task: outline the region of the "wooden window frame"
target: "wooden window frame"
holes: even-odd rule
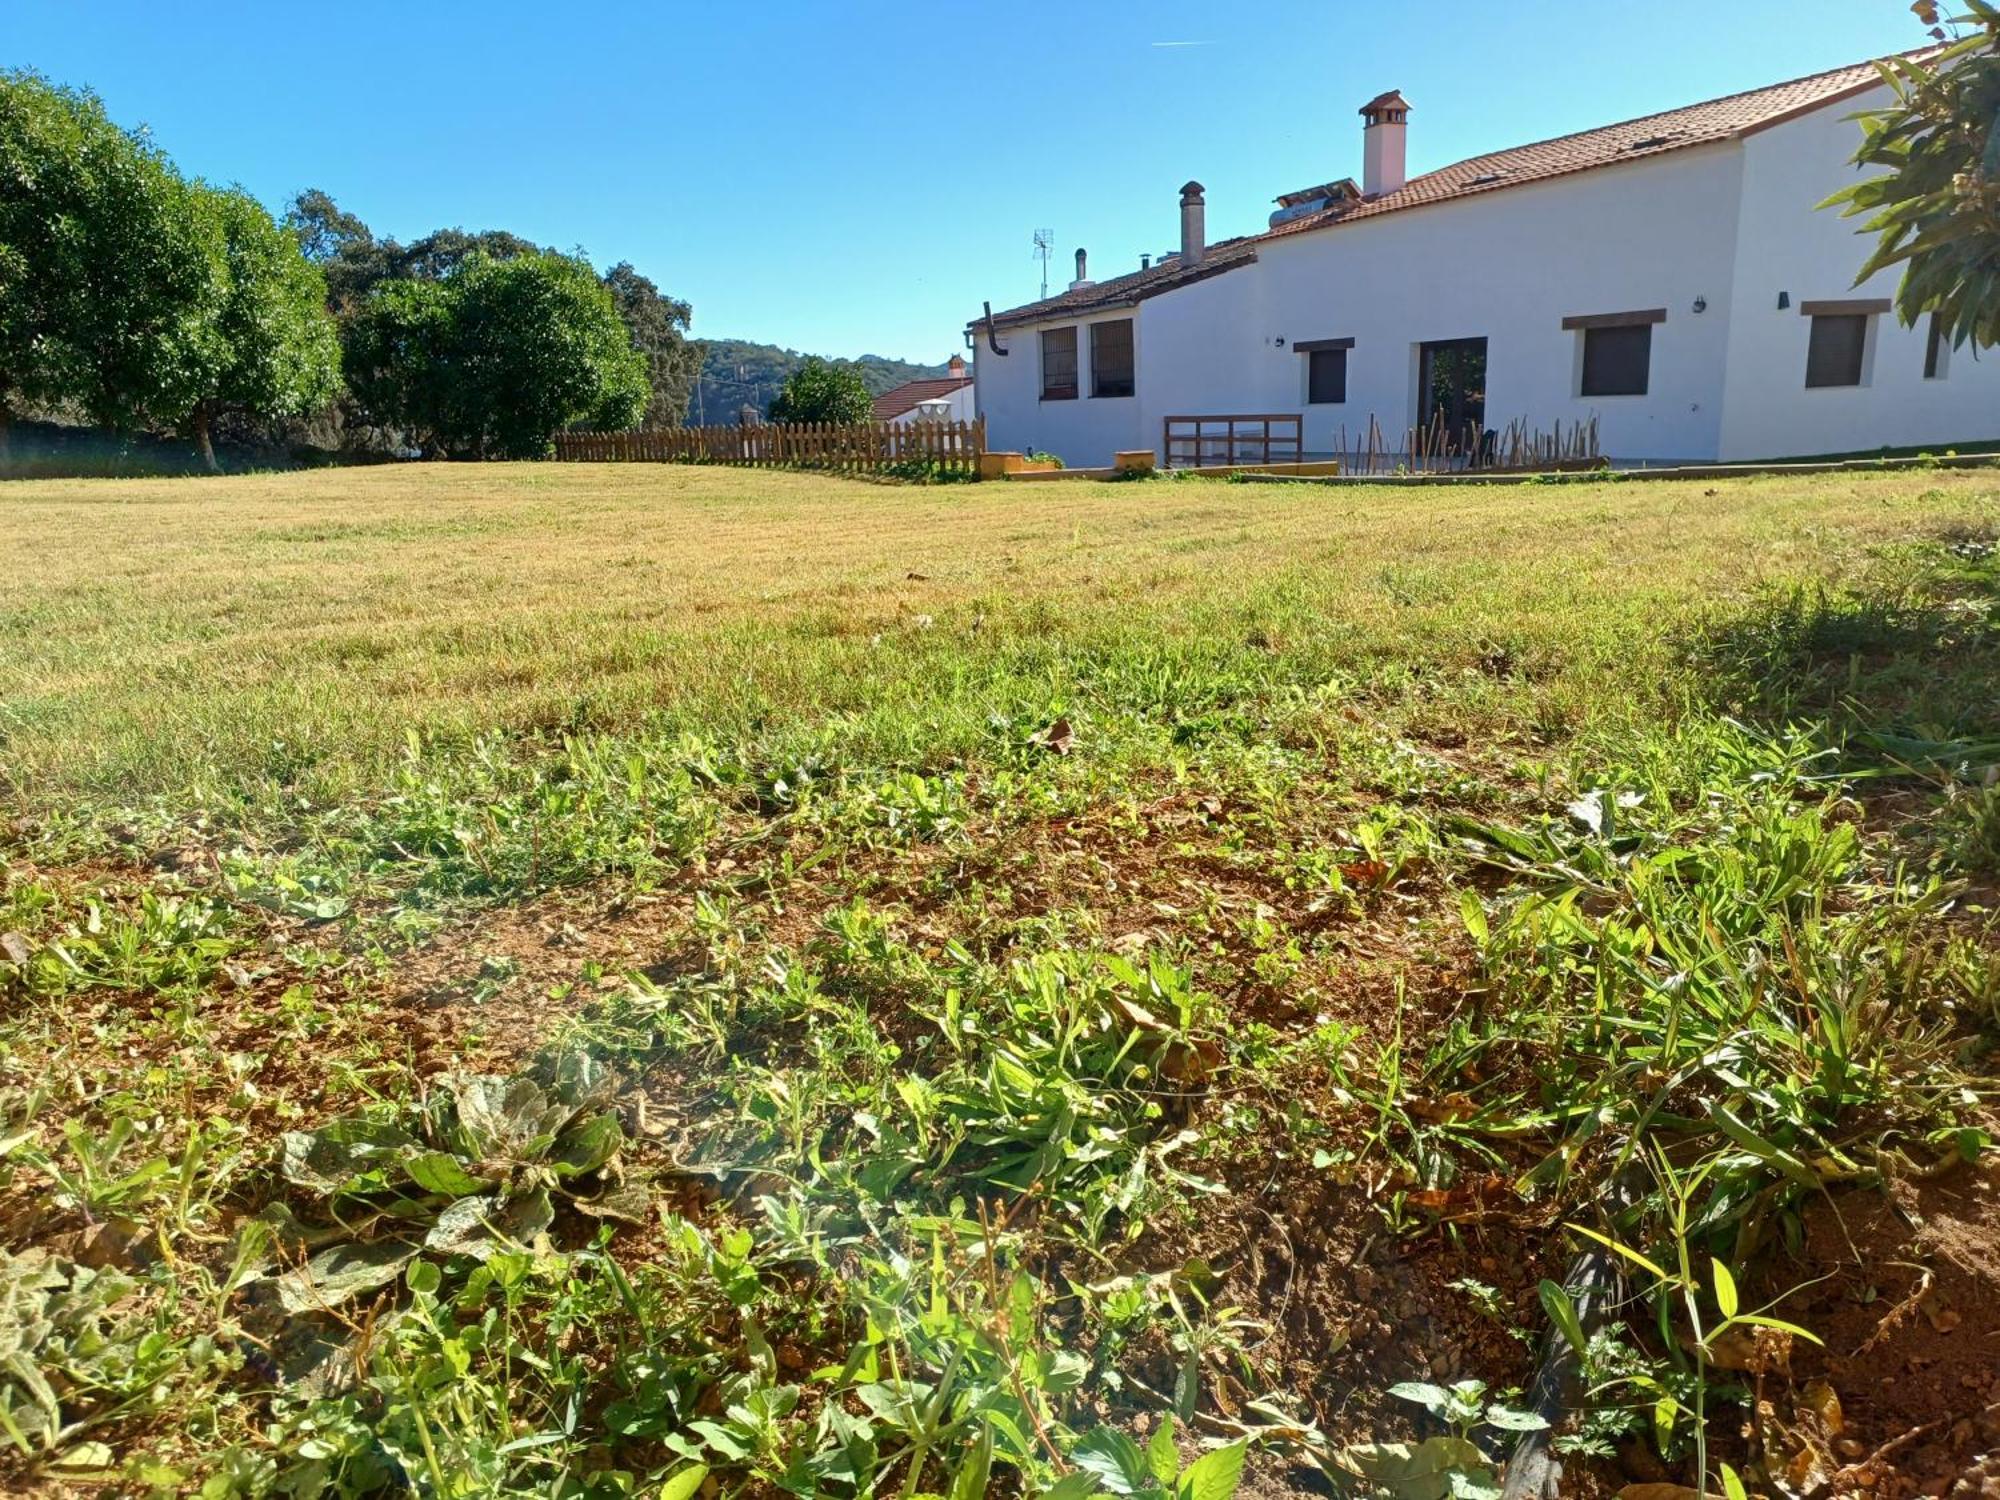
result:
[[[1040,361],[1040,401],[1063,401],[1079,399],[1080,391],[1080,342],[1076,325],[1054,328],[1044,328],[1039,331],[1037,348]],[[1049,342],[1052,336],[1066,335],[1069,339],[1069,382],[1067,387],[1051,387],[1049,379]]]
[[[1091,399],[1126,399],[1136,396],[1136,320],[1131,318],[1098,320],[1089,324],[1091,355]],[[1125,329],[1127,368],[1122,389],[1105,390],[1099,355],[1099,332],[1122,324]]]
[[[1669,319],[1666,308],[1614,313],[1566,316],[1562,320],[1563,331],[1583,331],[1663,324]]]
[[[1806,318],[1868,316],[1878,316],[1891,312],[1894,306],[1890,298],[1806,301],[1800,304],[1800,314]]]

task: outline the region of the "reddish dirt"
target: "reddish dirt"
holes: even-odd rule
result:
[[[689,941],[693,897],[678,891],[636,895],[606,884],[537,897],[520,905],[486,910],[452,924],[418,948],[396,957],[384,999],[428,1042],[419,1058],[419,1071],[462,1070],[504,1072],[524,1064],[545,1041],[553,1023],[585,1003],[596,987],[588,975],[594,970],[609,984],[635,973],[659,980],[701,960]]]
[[[1478,994],[1469,948],[1443,885],[1421,867],[1393,872],[1356,857],[1341,895],[1289,886],[1267,858],[1237,861],[1233,845],[1267,846],[1270,814],[1186,787],[1160,785],[1151,797],[1070,817],[978,830],[970,843],[861,850],[780,890],[748,889],[735,915],[752,948],[806,946],[832,908],[858,894],[892,915],[899,939],[929,951],[953,936],[1003,960],[1023,924],[1054,917],[1072,925],[1076,941],[1131,951],[1186,938],[1197,979],[1234,1017],[1294,1038],[1332,1017],[1384,1042],[1397,1026],[1419,1047]],[[1536,1351],[1506,1330],[1542,1326],[1536,1283],[1563,1274],[1567,1249],[1544,1215],[1478,1181],[1414,1200],[1408,1226],[1391,1233],[1382,1209],[1404,1182],[1340,1179],[1272,1124],[1290,1107],[1327,1129],[1327,1145],[1353,1139],[1367,1123],[1321,1074],[1244,1083],[1225,1075],[1185,1107],[1210,1122],[1226,1107],[1262,1110],[1263,1128],[1233,1136],[1227,1159],[1180,1163],[1230,1188],[1186,1223],[1156,1226],[1134,1246],[1125,1268],[1170,1271],[1197,1255],[1217,1273],[1212,1304],[1238,1308],[1264,1325],[1243,1334],[1243,1358],[1215,1361],[1204,1389],[1225,1416],[1266,1390],[1298,1396],[1334,1444],[1413,1436],[1412,1416],[1382,1394],[1398,1380],[1481,1378],[1497,1393],[1529,1383]],[[1894,1500],[1919,1494],[2000,1495],[2000,1379],[2000,1190],[1993,1173],[1965,1167],[1948,1176],[1815,1203],[1806,1210],[1803,1265],[1779,1265],[1765,1296],[1822,1278],[1777,1309],[1827,1340],[1824,1356],[1802,1345],[1768,1396],[1780,1418],[1796,1420],[1804,1388],[1825,1379],[1840,1396],[1845,1424],[1831,1457],[1849,1467],[1814,1500],[1849,1490]],[[520,1066],[595,989],[636,971],[657,979],[698,971],[708,959],[694,920],[694,890],[726,885],[737,869],[724,854],[663,891],[637,895],[612,882],[473,913],[378,969],[356,958],[312,978],[331,993],[344,986],[386,1011],[395,1055],[418,1073]],[[213,1047],[263,1056],[255,1128],[278,1128],[278,1099],[323,1115],[324,1063],[348,1042],[347,1024],[300,1042],[273,1015],[276,998],[302,977],[280,950],[319,931],[262,916],[269,941],[204,1002]],[[643,1153],[676,1158],[709,1080],[685,1059],[644,1080],[654,1112]],[[1325,1492],[1324,1481],[1262,1455],[1241,1493],[1249,1499]],[[1349,805],[1299,807],[1285,841],[1344,848]],[[1179,1359],[1163,1342],[1140,1350],[1139,1378],[1170,1391]],[[908,1047],[930,1025],[885,994],[880,1022]],[[1300,952],[1274,966],[1253,932],[1262,915]],[[129,889],[149,872],[109,866],[89,877]],[[74,1010],[84,1033],[91,1015],[129,1000],[87,996]],[[1572,1493],[1603,1489],[1603,1477],[1571,1464]],[[712,1191],[690,1181],[684,1212],[712,1209]],[[1463,1281],[1494,1287],[1499,1315],[1483,1310]],[[177,859],[169,868],[198,879],[198,862]],[[620,1254],[646,1254],[641,1233]],[[201,1091],[218,1108],[226,1084]],[[384,1016],[365,1022],[379,1045]]]
[[[1785,1303],[1781,1314],[1824,1339],[1824,1352],[1801,1344],[1793,1353],[1794,1376],[1799,1385],[1822,1378],[1837,1392],[1845,1427],[1836,1446],[1849,1467],[1834,1490],[1869,1490],[1885,1500],[1914,1495],[1987,1494],[2000,1474],[2000,1167],[1961,1165],[1932,1180],[1903,1179],[1880,1189],[1850,1191],[1815,1203],[1806,1210],[1803,1265],[1777,1272],[1814,1285]]]

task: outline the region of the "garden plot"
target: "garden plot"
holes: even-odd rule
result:
[[[936,491],[778,474],[526,465],[7,488],[0,677],[8,810],[0,1020],[0,1440],[10,1484],[233,1493],[1472,1495],[1495,1488],[1520,1443],[1555,1452],[1578,1494],[1642,1483],[1808,1495],[1949,1488],[2000,1446],[1990,1353],[1999,1231],[1989,1131],[2000,970],[1990,912],[2000,865],[1999,491],[1978,473],[1653,486],[1613,482],[1333,497],[1198,480]],[[1551,1359],[1576,1367],[1559,1401],[1536,1386]]]

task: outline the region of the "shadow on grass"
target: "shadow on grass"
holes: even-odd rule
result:
[[[1708,627],[1689,643],[1692,659],[1709,674],[1713,702],[1747,724],[1771,732],[1818,724],[1824,744],[1854,770],[1960,771],[2000,762],[2000,548],[1991,532],[1950,535],[1893,549],[1867,579],[1857,585],[1797,585],[1766,593],[1748,609]]]

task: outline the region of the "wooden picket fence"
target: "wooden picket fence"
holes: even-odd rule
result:
[[[561,432],[555,437],[555,459],[570,462],[662,462],[781,468],[805,468],[852,472],[879,472],[906,464],[925,463],[944,470],[976,473],[985,448],[985,423],[976,420],[905,424],[872,421],[848,424],[770,424],[696,427],[632,432]]]

